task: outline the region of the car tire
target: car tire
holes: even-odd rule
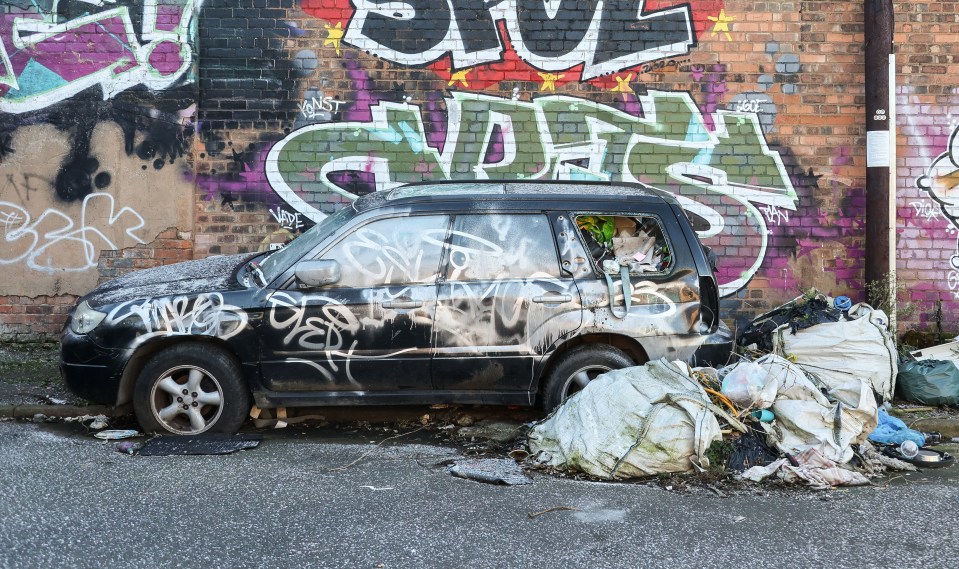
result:
[[[632,366],[636,363],[624,352],[614,347],[604,344],[588,344],[575,348],[563,355],[548,375],[543,393],[543,409],[548,413],[563,403],[566,398],[582,389],[586,384],[597,376],[608,371]]]
[[[185,343],[166,348],[153,355],[138,377],[133,394],[134,411],[141,426],[146,432],[180,435],[196,435],[202,433],[235,433],[245,421],[251,405],[250,391],[242,378],[239,365],[231,355],[216,347],[206,344]]]

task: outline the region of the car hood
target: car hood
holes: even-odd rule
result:
[[[237,270],[246,262],[259,254],[247,254],[209,257],[205,259],[185,262],[133,272],[109,281],[99,286],[84,298],[91,306],[96,307],[133,300],[218,291],[235,290],[244,288],[234,276]]]

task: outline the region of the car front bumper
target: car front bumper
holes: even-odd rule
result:
[[[88,335],[79,335],[67,329],[61,339],[61,358],[60,369],[61,375],[70,391],[83,398],[94,403],[106,405],[116,405],[122,376],[126,364],[129,360],[129,350],[121,349],[109,349],[98,346]]]

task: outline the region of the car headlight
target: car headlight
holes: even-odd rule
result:
[[[76,308],[72,316],[70,327],[73,332],[77,334],[87,334],[96,328],[102,321],[107,314],[93,309],[86,301],[82,301]]]

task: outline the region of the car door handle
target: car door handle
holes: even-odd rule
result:
[[[382,303],[383,308],[402,309],[410,309],[422,307],[423,301],[402,300],[398,301],[386,301]]]
[[[559,294],[557,293],[548,294],[534,297],[532,300],[536,303],[560,303],[571,302],[572,298],[570,295]]]

